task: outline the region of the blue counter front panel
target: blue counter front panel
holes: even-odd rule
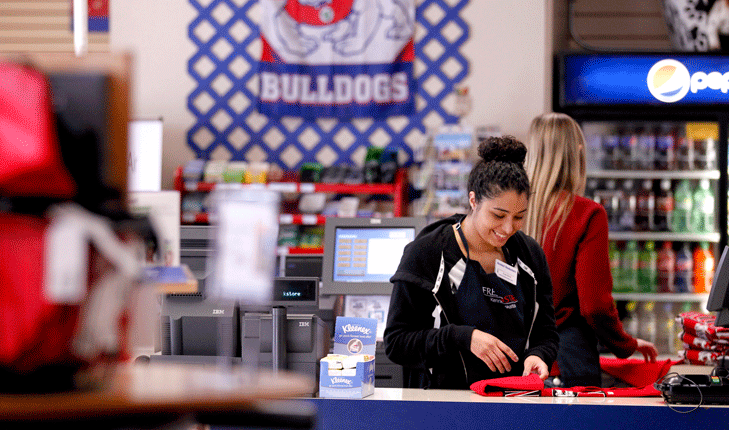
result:
[[[706,105],[729,104],[729,56],[669,55],[598,55],[584,55],[577,54],[562,56],[561,104],[565,106],[614,105]]]
[[[317,399],[312,401],[318,409],[316,428],[320,430],[338,429],[355,430],[408,429],[437,429],[460,430],[487,429],[508,429],[512,428],[553,430],[576,429],[605,430],[650,428],[663,430],[714,429],[726,428],[729,424],[729,408],[702,408],[690,413],[680,413],[664,407],[568,404],[483,403],[477,402],[435,402],[413,401]],[[684,411],[692,409],[693,408],[679,408]]]

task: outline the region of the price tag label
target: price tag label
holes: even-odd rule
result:
[[[305,193],[311,193],[315,192],[315,184],[311,183],[304,183],[300,184],[300,192]]]
[[[307,225],[316,225],[319,218],[315,215],[303,215],[302,218],[302,224]]]
[[[284,193],[297,193],[297,183],[268,183],[268,189],[274,191],[278,191]]]

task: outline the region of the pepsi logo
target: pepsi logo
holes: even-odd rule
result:
[[[681,63],[672,59],[664,59],[653,65],[649,71],[647,77],[647,82],[648,88],[652,95],[658,100],[667,103],[672,103],[681,100],[689,91],[691,84],[691,77],[686,67]]]

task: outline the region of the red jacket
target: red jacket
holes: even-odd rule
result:
[[[600,342],[619,358],[629,357],[637,349],[637,341],[624,331],[611,293],[613,285],[608,256],[608,224],[606,211],[601,205],[587,198],[576,196],[574,205],[561,231],[555,248],[555,237],[557,226],[552,227],[545,236],[544,249],[552,278],[556,320],[558,328],[575,312],[579,312],[595,332]]]

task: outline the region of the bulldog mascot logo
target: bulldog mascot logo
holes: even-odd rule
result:
[[[415,10],[414,0],[261,0],[263,12],[261,35],[263,46],[261,69],[261,111],[269,115],[273,113],[292,114],[292,110],[303,116],[383,116],[378,107],[385,107],[385,117],[394,106],[396,111],[412,109],[412,73],[414,20]]]

